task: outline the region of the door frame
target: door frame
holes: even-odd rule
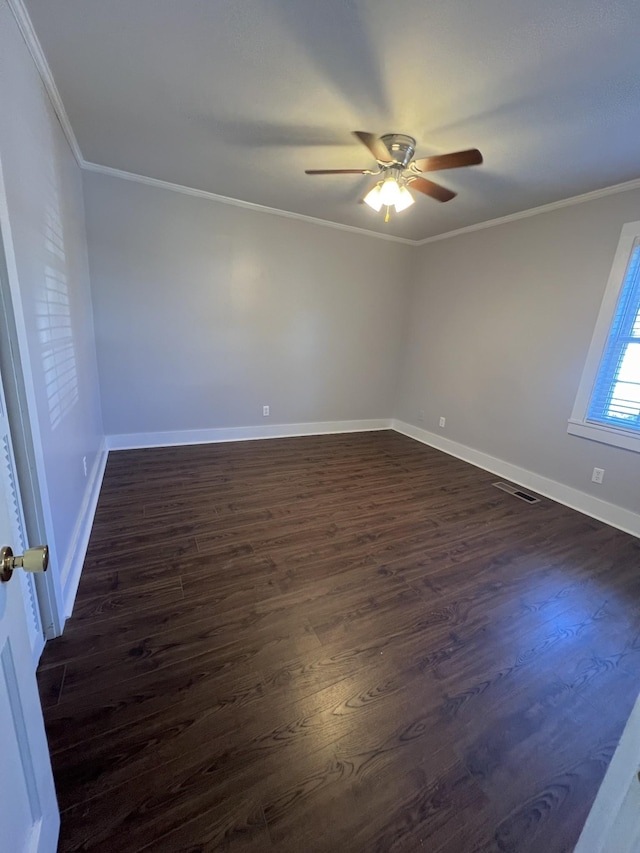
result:
[[[2,160],[0,154],[0,308],[2,312],[0,327],[0,369],[2,373],[17,470],[16,474],[21,493],[27,538],[29,542],[48,542],[50,550],[50,570],[35,579],[38,603],[44,637],[39,649],[34,649],[35,663],[39,659],[45,640],[61,635],[65,620],[64,598],[60,580],[60,561],[55,547],[54,526],[47,495],[47,482],[27,338],[27,331],[20,295],[20,283],[14,248]]]
[[[634,853],[640,840],[640,696],[636,702],[615,751],[584,826],[574,853],[607,853],[615,850],[624,853]]]

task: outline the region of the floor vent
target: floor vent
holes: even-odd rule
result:
[[[503,482],[497,482],[492,484],[493,486],[514,496],[530,504],[540,502],[540,499],[526,492],[511,484]]]

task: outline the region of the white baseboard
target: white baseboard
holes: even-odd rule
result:
[[[64,619],[69,618],[72,612],[84,562],[108,456],[106,440],[104,438],[89,476],[79,515],[73,533],[66,560],[61,573],[61,581],[63,593],[64,611]]]
[[[630,534],[640,538],[640,515],[571,487],[507,462],[503,460],[410,424],[393,419],[390,426],[398,432],[504,478]]]
[[[111,435],[107,437],[107,449],[118,450],[211,443],[329,434],[383,430],[391,427],[391,419],[368,419],[360,420],[336,421],[221,428],[160,432],[154,432]]]

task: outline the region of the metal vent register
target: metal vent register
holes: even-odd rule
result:
[[[503,482],[497,482],[492,484],[493,486],[518,498],[530,504],[540,502],[539,498],[526,492],[511,484]]]

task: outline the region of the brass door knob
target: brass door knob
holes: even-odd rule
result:
[[[43,572],[47,570],[49,557],[49,550],[47,545],[41,545],[25,550],[24,555],[14,556],[11,547],[5,546],[0,549],[0,581],[5,582],[9,581],[15,568],[22,568],[26,571],[31,572]]]

